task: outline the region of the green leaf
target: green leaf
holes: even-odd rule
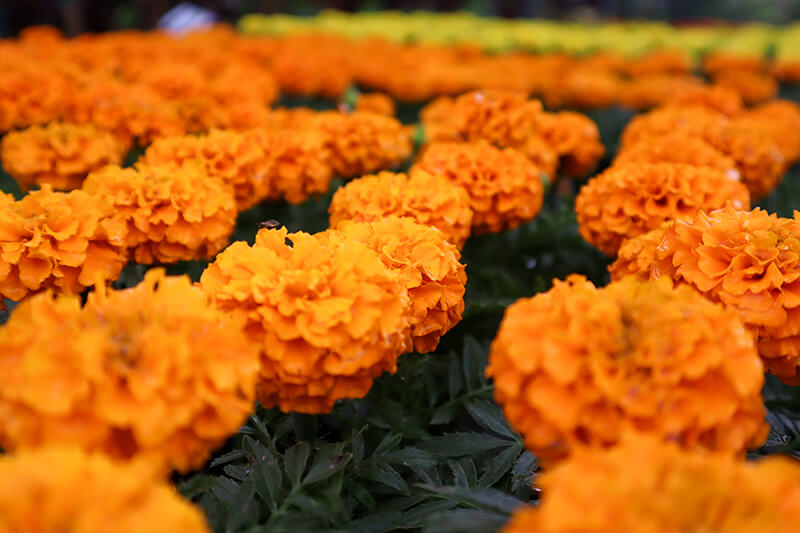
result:
[[[533,473],[536,467],[537,460],[531,453],[526,451],[516,461],[512,469],[511,488],[514,495],[520,498],[526,498],[531,494],[532,490],[531,486]]]
[[[488,430],[515,440],[521,441],[520,436],[512,430],[503,415],[501,408],[495,404],[485,400],[475,399],[466,404],[467,411],[476,422],[484,428]]]
[[[424,521],[433,514],[451,509],[458,504],[448,500],[436,500],[423,503],[404,513],[402,517],[402,527],[407,529],[412,528],[418,528],[422,526]]]
[[[391,511],[367,516],[353,521],[348,524],[348,530],[353,532],[362,533],[382,533],[393,529],[395,525],[399,523],[404,515],[399,511]]]
[[[456,502],[462,505],[503,515],[510,515],[518,507],[525,503],[507,494],[497,490],[486,488],[475,488],[452,486],[434,486],[421,484],[416,486],[424,490],[428,491],[448,500]]]
[[[398,492],[405,494],[409,494],[408,485],[396,470],[387,464],[379,464],[362,470],[359,474],[363,477],[390,487]]]
[[[365,450],[364,449],[365,446],[363,434],[360,431],[353,440],[352,447],[353,459],[356,464],[360,463],[363,459]]]
[[[274,509],[278,498],[278,492],[283,479],[282,470],[280,464],[270,450],[257,441],[249,437],[243,437],[243,444],[244,447],[252,457],[254,475],[253,476],[256,491],[261,499],[268,504]]]
[[[387,433],[378,445],[374,451],[374,455],[380,455],[384,454],[397,447],[401,441],[403,437],[401,434]]]
[[[244,481],[239,487],[231,499],[227,511],[228,521],[227,519],[226,531],[236,531],[246,524],[255,523],[258,518],[257,507],[254,503],[253,498],[255,494],[255,485],[250,481]]]
[[[515,443],[514,441],[480,433],[452,433],[441,436],[431,438],[425,441],[418,443],[418,447],[431,453],[448,457],[473,456],[494,449],[502,447],[506,447]]]
[[[209,468],[212,468],[234,462],[245,458],[246,456],[245,451],[241,449],[236,449],[238,450],[233,450],[213,459],[209,464]]]
[[[511,470],[523,449],[520,445],[510,446],[510,447],[495,455],[486,463],[485,469],[478,482],[478,486],[485,487],[489,487],[497,482],[507,473]]]
[[[451,400],[455,399],[464,386],[464,382],[462,377],[461,362],[456,359],[450,361],[449,370],[448,388],[450,401]]]
[[[428,519],[422,532],[429,533],[494,533],[502,529],[508,520],[509,516],[486,511],[463,509],[459,509],[437,514],[432,516]]]
[[[328,445],[322,448],[316,455],[308,473],[303,480],[303,483],[307,485],[316,483],[330,477],[343,469],[352,460],[352,454],[348,453],[342,454],[341,449],[341,444],[337,445]]]
[[[446,424],[451,422],[460,409],[458,405],[451,404],[449,405],[445,405],[437,409],[434,414],[429,423],[431,425],[439,425]]]
[[[464,360],[463,369],[465,382],[468,389],[478,388],[485,383],[485,369],[488,359],[485,349],[478,341],[471,336],[464,337]]]
[[[296,444],[287,450],[284,456],[285,468],[290,481],[294,488],[299,485],[310,454],[310,445],[303,441]]]
[[[413,447],[407,447],[391,451],[383,456],[387,462],[394,464],[401,464],[410,467],[419,467],[424,468],[434,466],[440,462],[430,453],[421,449]]]

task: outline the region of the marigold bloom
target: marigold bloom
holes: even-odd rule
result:
[[[767,60],[762,54],[758,53],[748,54],[734,53],[722,51],[716,51],[708,53],[703,59],[703,71],[712,77],[725,72],[742,72],[755,73],[766,72],[769,67]]]
[[[645,139],[662,136],[671,133],[680,132],[690,136],[700,137],[713,145],[720,138],[723,128],[728,124],[729,120],[724,114],[698,105],[681,107],[671,106],[660,108],[633,118],[626,127],[622,135],[620,145],[621,149]]]
[[[83,190],[105,200],[113,206],[114,212],[104,223],[113,244],[126,248],[131,259],[140,264],[171,263],[183,260],[210,258],[227,245],[235,224],[237,212],[232,186],[217,178],[208,177],[202,162],[188,162],[181,167],[139,165],[135,168],[106,167],[89,175],[83,185]]]
[[[103,226],[105,220],[113,211],[111,206],[103,200],[78,190],[67,193],[55,192],[46,184],[42,190],[32,192],[19,201],[14,202],[12,195],[0,195],[0,296],[18,301],[33,292],[50,289],[67,294],[77,294],[90,286],[117,278],[125,262],[123,250],[111,242]]]
[[[98,130],[90,124],[80,125],[53,123],[46,126],[34,126],[22,131],[11,132],[4,136],[0,145],[0,156],[4,170],[16,180],[22,190],[27,190],[34,186],[51,185],[54,189],[67,190],[79,188],[88,173],[109,164],[120,164],[127,150],[111,133]]]
[[[542,502],[535,508],[524,507],[517,511],[501,533],[600,533],[610,531],[652,533],[683,533],[689,531],[713,531],[717,533],[748,533],[756,531],[791,533],[800,519],[800,467],[795,459],[776,455],[754,462],[741,462],[718,456],[684,451],[672,444],[649,438],[631,436],[610,450],[589,449],[575,453],[574,457],[543,473],[536,482],[543,492]]]
[[[261,148],[268,158],[270,199],[283,199],[292,204],[299,204],[307,200],[312,195],[328,192],[333,174],[331,166],[331,153],[328,143],[328,136],[310,129],[288,130],[260,128],[246,132]]]
[[[208,135],[164,138],[157,140],[149,146],[140,160],[142,164],[156,166],[173,164],[180,167],[190,161],[198,161],[202,163],[210,177],[219,178],[233,187],[238,210],[245,210],[270,196],[270,160],[256,141],[250,136],[232,131],[213,130]]]
[[[352,220],[358,222],[374,221],[392,215],[410,218],[421,224],[436,227],[446,235],[448,240],[460,248],[469,235],[473,216],[469,196],[465,189],[440,176],[431,174],[415,168],[409,175],[385,172],[356,179],[337,189],[332,198],[329,208],[330,226],[337,227],[343,220]]]
[[[17,128],[25,128],[35,125],[45,124],[59,119],[66,100],[72,97],[74,87],[62,77],[48,68],[36,67],[33,63],[15,61],[10,63],[3,62],[3,74],[0,78],[0,132],[4,132]]]
[[[724,172],[732,179],[738,180],[740,176],[735,160],[719,151],[701,138],[687,135],[681,132],[644,139],[626,146],[614,159],[614,165],[634,163],[675,163],[701,167],[711,167]]]
[[[435,228],[420,224],[409,218],[391,216],[368,222],[344,221],[337,226],[336,230],[367,245],[378,253],[385,267],[402,273],[411,302],[410,319],[410,334],[414,348],[419,353],[427,353],[435,350],[441,337],[460,321],[464,308],[464,294],[467,277],[457,248],[447,241],[445,234]]]
[[[293,129],[308,129],[318,113],[309,108],[301,107],[296,108],[278,108],[269,110],[266,120],[262,127],[270,129],[288,130]]]
[[[692,66],[690,56],[685,52],[679,50],[661,49],[657,49],[635,58],[628,58],[624,65],[625,70],[627,74],[634,78],[644,76],[659,74],[671,74],[675,75],[692,73]]]
[[[444,176],[452,182],[465,188],[470,196],[470,203],[473,211],[472,232],[477,233],[496,232],[517,227],[534,218],[541,209],[544,191],[539,169],[524,155],[510,148],[498,149],[484,141],[472,143],[439,143],[431,145],[422,155],[412,169],[422,170],[432,174]]]
[[[356,104],[355,111],[370,112],[391,117],[395,116],[396,108],[394,100],[389,96],[383,93],[363,93],[358,96]]]
[[[395,372],[397,359],[408,347],[408,321],[410,304],[403,276],[385,267],[377,253],[358,241],[331,231],[315,235],[300,233],[287,234],[285,227],[277,230],[260,229],[253,247],[244,242],[236,242],[219,254],[202,275],[200,284],[212,297],[220,309],[245,320],[251,338],[263,346],[261,374],[257,393],[258,399],[265,407],[278,406],[285,412],[328,413],[338,399],[363,397],[369,390],[374,379],[384,371]]]
[[[655,107],[685,91],[690,91],[702,85],[702,81],[692,76],[668,74],[657,74],[634,78],[625,84],[619,97],[624,105],[641,110]]]
[[[309,126],[326,137],[331,159],[331,165],[334,173],[344,179],[398,167],[411,155],[413,149],[411,136],[399,121],[394,118],[373,113],[356,111],[348,114],[330,111],[318,113]]]
[[[149,469],[141,463],[116,463],[101,454],[88,454],[74,448],[55,447],[42,450],[24,450],[11,455],[0,457],[0,475],[4,481],[0,486],[0,532],[33,531],[45,533],[61,531],[73,531],[83,533],[101,533],[109,530],[109,522],[113,520],[113,530],[122,533],[148,531],[155,533],[169,533],[178,531],[211,532],[202,511],[183,499],[167,483],[155,480]]]
[[[570,62],[563,71],[557,71],[544,78],[541,89],[543,99],[549,108],[555,108],[570,107],[580,109],[592,109],[608,107],[620,103],[620,95],[626,86],[625,82],[618,73],[608,70],[576,65]]]
[[[656,231],[628,241],[621,247],[618,260],[609,267],[613,278],[617,279],[625,275],[636,275],[642,279],[668,277],[691,286],[712,301],[722,303],[735,310],[744,324],[758,335],[758,348],[767,369],[788,383],[800,384],[800,265],[800,215],[796,211],[794,219],[779,218],[758,208],[749,212],[726,208],[709,213],[701,212],[691,220],[668,224]]]
[[[751,109],[737,118],[733,124],[744,125],[754,130],[753,134],[770,139],[778,144],[788,164],[793,164],[800,159],[800,137],[794,134],[797,125],[800,121],[800,106],[793,102],[785,100],[774,100]]]
[[[562,174],[569,176],[584,176],[593,170],[605,153],[605,149],[600,139],[599,131],[596,124],[588,117],[579,113],[571,112],[561,112],[552,114],[546,113],[541,116],[538,123],[539,131],[544,141],[552,147],[561,159],[560,169]]]
[[[762,398],[763,367],[751,337],[733,312],[706,300],[686,286],[673,289],[670,282],[649,283],[627,278],[600,289],[576,274],[563,282],[556,280],[552,290],[515,302],[507,310],[491,348],[488,374],[494,378],[496,401],[502,406],[511,426],[521,433],[528,448],[542,460],[554,462],[583,447],[611,447],[629,431],[648,433],[691,450],[706,449],[736,456],[762,443],[768,432]]]
[[[0,392],[0,442],[8,450],[53,444],[68,444],[120,458],[141,458],[162,471],[174,468],[183,472],[202,466],[213,450],[238,429],[252,409],[259,364],[258,347],[245,336],[242,323],[227,319],[209,303],[208,296],[185,276],[166,278],[161,270],[148,271],[143,282],[131,289],[90,294],[86,306],[81,309],[79,297],[54,297],[46,292],[20,303],[0,332],[0,365],[3,369],[3,386]]]
[[[744,103],[750,105],[765,101],[775,97],[778,92],[778,85],[774,78],[769,75],[764,74],[736,71],[726,71],[714,76],[714,84],[718,86],[732,90],[738,93],[741,97]]]
[[[730,178],[726,173],[713,168],[667,163],[629,163],[613,166],[589,181],[579,192],[575,204],[580,234],[589,242],[610,256],[615,256],[622,242],[657,228],[669,219],[680,219],[694,216],[699,209],[711,210],[731,205],[739,209],[750,209],[750,194],[743,184]]]
[[[663,105],[680,107],[685,106],[702,106],[730,117],[737,115],[744,111],[744,105],[741,97],[738,92],[731,89],[720,86],[710,85],[702,85],[694,87],[687,88],[669,98]]]
[[[425,126],[429,142],[446,141],[486,141],[498,147],[513,147],[521,145],[536,132],[538,120],[543,113],[541,103],[537,100],[529,100],[524,92],[492,90],[483,90],[466,93],[449,102],[442,100],[436,102],[428,109],[423,109],[421,113],[422,122]]]

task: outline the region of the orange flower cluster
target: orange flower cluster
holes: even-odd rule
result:
[[[236,221],[237,211],[232,187],[218,178],[209,177],[200,162],[192,162],[179,167],[141,165],[135,168],[106,167],[89,175],[83,185],[83,191],[107,202],[113,207],[113,212],[104,223],[113,244],[124,247],[132,260],[140,264],[169,263],[185,260],[211,258],[228,243]]]
[[[65,98],[68,92],[68,82],[52,69],[38,68],[33,60],[11,60],[3,54],[0,58],[2,73],[0,77],[0,132],[6,132],[14,129],[43,124],[59,119],[65,104]]]
[[[328,192],[333,174],[331,163],[332,158],[327,136],[312,129],[256,129],[246,133],[262,150],[269,160],[269,175],[270,199],[284,199],[291,204],[299,204],[307,200],[312,195]]]
[[[0,366],[3,370],[3,386],[0,392],[0,444],[7,450],[66,443],[121,459],[140,458],[161,471],[174,469],[183,472],[202,466],[213,450],[238,429],[252,409],[259,366],[258,347],[247,338],[240,323],[224,317],[209,303],[208,296],[187,277],[166,277],[161,270],[150,270],[142,283],[132,289],[91,294],[82,309],[78,297],[53,297],[45,292],[21,303],[0,331]]]
[[[386,216],[408,217],[419,223],[437,228],[445,234],[448,240],[460,248],[469,236],[473,215],[468,194],[465,189],[440,176],[431,174],[415,168],[409,175],[384,172],[359,178],[337,189],[332,198],[329,208],[330,226],[335,228],[345,220],[360,222],[376,221]]]
[[[534,218],[542,207],[544,189],[539,169],[522,154],[510,148],[498,149],[484,141],[470,143],[439,143],[431,145],[421,156],[412,169],[425,171],[431,174],[443,176],[466,190],[470,197],[470,204],[473,211],[472,230],[476,234],[499,231],[517,227]]]
[[[706,108],[723,114],[730,117],[737,115],[744,111],[744,105],[741,96],[733,90],[718,86],[712,85],[703,85],[705,86],[688,87],[684,90],[676,94],[662,104],[667,107],[697,106]]]
[[[666,221],[694,216],[699,210],[709,210],[731,205],[739,209],[750,209],[750,196],[747,188],[724,172],[710,167],[696,167],[688,165],[667,163],[631,163],[615,165],[590,180],[580,191],[574,204],[581,235],[589,242],[610,256],[615,256],[624,239],[636,237],[661,226]]]
[[[356,103],[355,110],[361,112],[370,112],[391,117],[395,116],[396,108],[394,100],[388,95],[381,93],[364,93],[359,95]]]
[[[22,131],[11,132],[4,136],[0,145],[0,157],[4,170],[16,180],[21,189],[27,190],[34,186],[41,186],[47,184],[58,190],[69,190],[79,188],[88,173],[109,164],[120,164],[125,154],[126,150],[111,133],[98,130],[91,124],[79,125],[52,123],[46,126],[34,126]]]
[[[436,348],[441,337],[460,321],[464,308],[464,296],[466,280],[465,266],[461,263],[458,249],[446,240],[446,235],[436,228],[420,224],[409,218],[391,216],[369,222],[344,221],[335,228],[344,235],[366,244],[377,253],[385,266],[391,270],[400,273],[404,280],[411,303],[409,319],[411,339],[415,350],[420,353],[428,353]]]
[[[106,231],[104,224],[113,211],[112,207],[102,199],[78,190],[67,193],[54,191],[46,184],[42,190],[32,192],[16,203],[12,196],[0,193],[0,297],[18,301],[35,292],[50,289],[66,294],[78,294],[88,287],[116,279],[125,263],[124,251],[114,241],[114,235]]]
[[[617,155],[614,160],[615,165],[642,163],[650,164],[661,163],[683,164],[698,167],[710,167],[723,172],[731,179],[737,182],[741,177],[735,160],[719,151],[700,137],[694,137],[681,132],[677,132],[656,137],[643,139],[629,145]]]
[[[625,85],[621,94],[621,100],[623,104],[634,109],[641,110],[650,109],[687,91],[693,91],[702,86],[702,80],[691,76],[670,74],[654,74],[635,78]]]
[[[749,212],[728,208],[709,213],[701,212],[693,219],[667,225],[650,233],[626,242],[621,248],[619,258],[610,268],[613,278],[618,279],[626,275],[635,275],[642,279],[666,277],[691,286],[712,301],[721,303],[735,310],[744,324],[758,336],[758,348],[767,369],[788,383],[800,384],[800,238],[800,213],[793,219],[780,218],[757,208]]]
[[[793,134],[793,126],[800,117],[800,106],[787,101],[775,101],[750,110],[742,111],[736,100],[720,90],[707,90],[680,97],[665,106],[635,118],[630,122],[623,134],[619,158],[624,160],[624,154],[634,145],[648,144],[652,146],[648,151],[647,158],[654,162],[663,154],[661,161],[668,162],[691,159],[686,154],[669,153],[672,146],[676,147],[674,139],[669,145],[662,145],[664,137],[677,133],[702,140],[724,155],[733,159],[743,182],[755,198],[766,196],[779,184],[787,168],[800,159],[800,138]],[[678,152],[694,152],[697,148],[689,148],[688,144]]]
[[[134,533],[145,531],[164,533],[183,531],[206,533],[211,531],[202,512],[181,498],[171,486],[156,480],[147,467],[141,463],[123,464],[115,463],[100,454],[88,454],[77,449],[56,447],[43,450],[21,451],[11,456],[0,457],[0,521],[0,531],[7,532],[27,531],[34,532],[79,531],[83,533],[101,533],[109,530],[109,522],[113,522],[113,530],[122,533]]]
[[[741,455],[749,448],[761,444],[768,434],[762,397],[763,368],[751,337],[733,311],[707,301],[688,287],[672,288],[670,282],[650,283],[628,278],[599,289],[578,275],[563,282],[556,280],[552,290],[512,304],[507,310],[491,348],[488,374],[494,378],[496,399],[512,426],[523,435],[526,445],[539,459],[556,462],[583,447],[611,447],[629,431],[651,434],[663,441],[672,441],[689,450],[707,449],[730,455]]]
[[[747,533],[757,531],[790,533],[800,519],[800,467],[795,460],[784,456],[774,456],[755,462],[736,462],[724,457],[686,452],[674,445],[651,438],[631,436],[611,450],[588,449],[576,452],[574,457],[541,475],[536,482],[543,492],[542,502],[535,508],[525,507],[516,512],[501,533],[600,533],[609,531],[659,533],[683,533],[689,531],[713,531],[717,533]]]
[[[410,134],[399,121],[391,117],[369,112],[356,111],[347,114],[331,111],[318,113],[308,127],[318,130],[326,139],[326,145],[330,153],[330,163],[334,174],[343,178],[350,178],[400,166],[411,156],[413,147]]]
[[[525,154],[547,175],[554,179],[559,166],[563,175],[582,176],[590,172],[605,153],[597,127],[588,117],[575,112],[545,113],[539,101],[528,99],[525,93],[514,91],[482,90],[464,94],[454,99],[445,97],[435,100],[421,111],[421,117],[428,143],[447,142],[471,142],[484,141],[500,148],[513,148]]]
[[[253,247],[244,242],[236,242],[223,251],[201,276],[200,284],[212,297],[220,309],[244,320],[251,338],[263,347],[261,371],[257,395],[262,405],[269,407],[277,405],[284,411],[315,413],[329,412],[338,399],[363,397],[369,390],[374,379],[384,371],[395,372],[398,355],[408,350],[408,336],[410,303],[406,287],[407,279],[386,267],[377,253],[361,242],[334,231],[311,235],[304,233],[289,233],[284,228],[276,230],[261,229]]]
[[[270,174],[271,162],[258,143],[252,137],[238,132],[223,130],[212,130],[208,135],[162,138],[150,145],[139,160],[140,164],[152,166],[174,165],[179,167],[198,161],[202,163],[209,177],[218,178],[232,186],[234,191],[237,207],[240,211],[245,210],[270,196],[271,190]]]

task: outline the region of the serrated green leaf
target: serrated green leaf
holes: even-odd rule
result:
[[[353,459],[356,464],[360,463],[363,460],[365,451],[365,446],[363,434],[359,432],[353,439],[352,447]]]
[[[459,509],[433,515],[427,520],[422,532],[427,533],[495,533],[503,528],[509,517],[505,515],[479,510],[460,509]]]
[[[483,379],[487,358],[484,347],[475,339],[471,336],[464,337],[464,359],[463,370],[465,383],[468,389],[478,388],[484,383]]]
[[[374,455],[381,455],[386,453],[392,450],[398,446],[401,441],[403,437],[401,434],[387,433],[378,445],[374,451]]]
[[[490,458],[487,462],[484,470],[478,482],[478,486],[485,487],[489,487],[497,482],[507,473],[511,470],[523,449],[519,444],[508,448]]]
[[[511,429],[503,415],[501,408],[495,404],[485,400],[475,399],[466,404],[466,408],[470,415],[479,425],[488,430],[515,440],[521,441],[520,436]]]
[[[255,484],[248,480],[240,484],[228,504],[227,513],[226,531],[236,531],[246,524],[256,523],[257,519],[257,508],[253,500],[255,493]],[[254,517],[254,510],[256,513]]]
[[[360,475],[365,478],[382,484],[392,488],[398,492],[405,494],[409,493],[408,485],[396,470],[386,463],[372,466],[361,471]]]
[[[418,447],[431,453],[448,457],[473,456],[491,450],[498,448],[505,447],[515,444],[515,441],[484,434],[472,432],[474,433],[452,433],[441,436],[431,438],[425,441],[418,443]]]
[[[394,464],[401,464],[408,467],[419,467],[424,468],[436,465],[439,461],[429,452],[413,447],[407,447],[391,451],[383,456],[387,462]]]
[[[302,441],[296,444],[287,450],[284,456],[285,467],[289,480],[294,488],[299,485],[311,451],[310,445],[306,442]]]
[[[445,500],[437,500],[423,503],[403,513],[402,518],[401,527],[407,529],[414,528],[418,528],[422,526],[424,521],[433,514],[451,509],[458,504],[454,502]]]
[[[243,440],[243,447],[251,454],[252,458],[253,478],[256,490],[260,498],[274,508],[278,498],[278,494],[283,478],[282,469],[280,464],[270,450],[257,441],[246,436]]]
[[[370,510],[375,508],[377,504],[370,491],[360,483],[354,482],[348,486],[347,494],[351,495]]]
[[[468,478],[463,466],[460,462],[456,461],[448,461],[448,465],[453,475],[454,483],[456,486],[463,487],[468,487],[470,486]]]
[[[531,453],[526,451],[519,457],[512,468],[512,475],[511,482],[512,494],[520,498],[526,498],[532,492],[531,483],[532,476],[536,466],[536,459]]]
[[[319,517],[326,517],[330,516],[327,507],[315,499],[303,493],[296,493],[289,497],[287,501],[291,504],[297,507],[303,511]]]
[[[352,454],[348,453],[340,453],[341,446],[328,446],[321,451],[316,455],[307,475],[303,479],[303,483],[307,485],[317,483],[332,476],[343,469],[352,459]]]
[[[215,483],[215,478],[211,476],[200,474],[198,474],[182,481],[177,485],[178,490],[182,496],[190,500],[195,498],[198,496],[211,490]]]
[[[209,463],[209,468],[212,468],[230,463],[244,459],[246,456],[245,451],[241,449],[236,449],[238,450],[233,450],[215,458]]]
[[[436,410],[434,414],[429,423],[431,425],[439,425],[446,424],[452,421],[455,416],[459,410],[459,407],[456,405],[445,405]]]
[[[400,523],[402,517],[402,513],[398,511],[390,511],[386,512],[367,516],[353,521],[348,524],[348,530],[357,533],[382,533],[393,529],[396,524]]]
[[[234,479],[240,482],[245,481],[250,475],[250,468],[242,465],[229,464],[224,466],[223,470],[225,474]]]
[[[453,486],[443,486],[417,485],[417,487],[435,494],[441,497],[458,503],[466,506],[499,514],[510,515],[518,507],[525,503],[507,494],[497,490],[486,488],[476,488]]]

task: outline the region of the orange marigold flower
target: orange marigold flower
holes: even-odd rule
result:
[[[91,123],[103,130],[113,132],[124,145],[131,145],[135,140],[145,146],[160,137],[184,135],[185,131],[183,121],[176,108],[149,88],[143,85],[131,84],[112,79],[97,78],[91,80],[77,91],[64,113],[68,122],[83,123]]]
[[[331,166],[331,151],[328,145],[328,136],[312,129],[290,130],[260,128],[246,132],[259,145],[268,158],[270,199],[283,199],[292,204],[301,204],[312,195],[328,192],[333,174]]]
[[[796,126],[800,121],[800,105],[787,100],[774,100],[751,109],[736,119],[736,124],[745,124],[757,129],[754,135],[765,136],[778,144],[788,164],[795,164],[800,158],[800,136],[795,134]]]
[[[46,184],[43,189],[32,192],[16,203],[10,195],[3,195],[0,205],[0,296],[18,301],[32,293],[48,289],[67,294],[76,294],[93,285],[116,279],[125,263],[124,251],[112,242],[103,226],[105,219],[113,213],[112,207],[102,199],[77,190],[67,193],[55,192]]]
[[[614,164],[645,163],[675,163],[696,166],[711,167],[724,172],[733,180],[739,180],[740,176],[735,160],[719,151],[701,138],[687,135],[681,132],[644,139],[626,146],[614,159]]]
[[[172,486],[157,479],[143,463],[117,463],[101,454],[88,454],[76,448],[54,447],[41,450],[23,450],[11,455],[0,457],[0,476],[6,481],[0,484],[0,531],[34,531],[38,532],[77,531],[84,533],[100,533],[109,530],[109,521],[113,521],[113,530],[122,533],[148,531],[154,533],[169,533],[179,531],[203,533],[211,531],[202,512],[180,497]]]
[[[555,181],[558,177],[558,173],[560,161],[560,155],[551,143],[552,139],[548,140],[543,137],[543,130],[528,138],[523,145],[513,148],[524,155],[539,168],[541,173],[551,182]],[[592,158],[596,150],[595,144],[590,141],[585,150],[579,149],[574,152],[582,158]],[[577,170],[576,165],[568,154],[565,159],[565,163],[569,162],[570,166],[569,170],[573,171]],[[570,133],[580,135],[580,131]],[[586,162],[580,161],[576,164],[584,164]]]
[[[482,90],[467,93],[454,99],[448,104],[445,99],[433,103],[430,109],[423,109],[421,117],[427,133],[429,142],[456,140],[463,141],[477,141],[482,140],[499,147],[512,147],[521,145],[536,132],[537,123],[543,113],[541,103],[537,100],[529,100],[525,92],[493,90]]]
[[[465,189],[440,176],[431,174],[415,168],[409,175],[385,172],[356,179],[337,189],[332,198],[329,208],[330,226],[336,228],[344,219],[359,222],[373,221],[392,215],[410,218],[421,224],[435,227],[444,233],[451,242],[460,248],[469,235],[473,216],[470,204],[470,198]]]
[[[113,134],[98,130],[91,124],[79,125],[51,123],[46,126],[34,126],[25,130],[7,133],[0,144],[0,156],[4,170],[16,180],[22,190],[27,190],[34,186],[51,185],[54,189],[67,190],[79,188],[88,173],[109,164],[120,164],[127,150]]]
[[[610,256],[615,256],[624,239],[632,238],[659,227],[667,220],[693,217],[700,209],[709,210],[731,205],[740,209],[750,209],[750,194],[743,184],[730,178],[725,172],[712,168],[669,163],[629,163],[621,165],[615,165],[589,181],[579,192],[575,204],[580,234],[589,242]]]
[[[494,378],[496,401],[503,406],[508,422],[524,437],[526,446],[543,461],[557,462],[581,447],[612,447],[629,431],[647,433],[690,450],[706,449],[725,454],[743,455],[746,449],[762,444],[768,433],[761,391],[764,382],[763,367],[751,337],[733,312],[706,300],[688,287],[673,288],[667,279],[655,284],[627,278],[599,289],[583,277],[575,275],[563,282],[556,280],[550,291],[517,301],[508,308],[491,347],[488,374]]]
[[[800,60],[778,57],[773,65],[773,72],[778,79],[785,83],[796,84],[800,83]]]
[[[410,320],[410,335],[415,350],[420,353],[427,353],[435,350],[441,337],[460,321],[464,308],[464,296],[466,280],[465,266],[460,262],[460,253],[455,246],[447,241],[445,234],[435,228],[417,223],[413,219],[390,216],[368,222],[344,221],[336,227],[337,231],[364,243],[377,252],[386,267],[402,274],[411,301]]]
[[[541,209],[544,191],[539,169],[522,154],[510,148],[498,149],[484,141],[472,143],[438,143],[430,146],[412,168],[445,177],[453,183],[464,187],[468,192],[473,213],[472,231],[477,234],[515,228],[533,219]]]
[[[720,138],[723,128],[728,124],[729,120],[724,114],[698,105],[689,106],[671,106],[660,108],[633,118],[626,127],[621,138],[620,149],[640,141],[676,132],[680,132],[690,136],[700,137],[713,145]]]
[[[569,61],[561,70],[557,70],[540,81],[542,98],[549,108],[556,108],[569,107],[581,109],[592,109],[608,107],[619,103],[621,93],[625,86],[625,82],[618,73],[609,70],[577,65]]]
[[[37,295],[20,304],[0,331],[0,366],[3,370],[3,386],[0,392],[0,443],[9,450],[54,444],[69,444],[122,459],[141,458],[162,471],[173,469],[184,472],[201,466],[215,449],[239,428],[253,407],[259,365],[258,346],[246,337],[242,323],[222,316],[202,289],[193,285],[187,276],[166,277],[160,269],[149,271],[142,283],[130,289],[90,294],[84,309],[77,297]]]
[[[726,72],[743,72],[756,73],[765,72],[769,70],[768,60],[761,54],[756,52],[752,54],[746,55],[727,52],[711,52],[703,58],[703,72],[711,76]]]
[[[258,400],[266,407],[278,405],[282,410],[310,413],[328,413],[338,399],[363,397],[369,390],[374,379],[384,371],[395,372],[397,359],[408,347],[409,310],[410,304],[403,276],[386,268],[377,253],[362,243],[336,232],[324,232],[313,236],[305,233],[287,234],[285,227],[277,230],[260,229],[253,247],[244,242],[235,242],[220,254],[202,275],[200,283],[222,310],[243,318],[252,339],[263,346],[261,374],[257,392]]]
[[[683,533],[689,531],[712,531],[718,533],[748,533],[756,531],[791,533],[800,519],[800,467],[795,459],[776,455],[754,462],[735,461],[718,455],[689,452],[654,438],[629,436],[617,446],[609,450],[589,449],[576,452],[572,458],[543,473],[535,482],[543,492],[542,502],[536,508],[526,507],[517,510],[501,533],[602,533],[610,531],[660,533]]]
[[[35,63],[22,60],[9,63],[3,62],[3,72],[0,78],[0,132],[4,132],[17,128],[25,128],[35,125],[45,124],[59,119],[66,102],[71,97],[75,89],[69,82],[48,68],[36,67]]]
[[[623,104],[633,108],[641,110],[655,107],[687,90],[692,90],[702,85],[702,81],[692,76],[668,74],[656,74],[652,75],[637,77],[625,83],[619,96]]]
[[[409,158],[413,150],[411,136],[401,123],[394,118],[368,112],[357,111],[347,114],[331,111],[318,113],[308,127],[316,130],[327,138],[331,164],[334,173],[344,179],[398,167]]]
[[[714,75],[714,81],[715,85],[735,91],[740,95],[744,103],[750,105],[765,101],[775,97],[778,92],[778,85],[775,79],[771,75],[739,71],[727,71]]]
[[[692,70],[692,64],[690,56],[681,50],[657,49],[637,57],[628,59],[624,64],[625,70],[627,74],[634,78],[648,75],[663,74],[683,75],[690,74]]]
[[[191,161],[198,161],[202,163],[210,177],[219,178],[233,187],[238,210],[245,210],[270,196],[270,160],[252,136],[232,131],[214,130],[207,135],[164,138],[157,140],[147,148],[140,160],[142,164],[154,166],[174,164],[180,167]]]
[[[361,93],[358,97],[355,110],[363,112],[370,112],[391,117],[395,115],[396,109],[394,100],[389,96],[383,93]]]
[[[593,170],[605,153],[605,149],[600,139],[599,131],[596,124],[589,118],[583,114],[572,112],[560,112],[555,114],[545,113],[540,117],[538,125],[540,133],[544,141],[552,147],[561,159],[560,167],[562,174],[569,176],[584,176]]]
[[[710,85],[702,85],[689,88],[674,95],[667,100],[663,105],[680,107],[685,106],[702,106],[730,117],[737,115],[744,111],[744,105],[741,97],[738,92],[731,89],[720,86]]]
[[[727,208],[707,213],[700,211],[694,219],[668,224],[656,231],[628,241],[621,247],[618,260],[610,266],[612,277],[617,279],[625,275],[636,275],[642,279],[667,277],[690,285],[709,299],[733,308],[747,327],[754,331],[758,338],[758,347],[767,369],[788,383],[800,384],[800,265],[800,215],[796,211],[794,219],[780,218],[758,208],[750,212]]]
[[[270,110],[262,127],[270,129],[277,129],[281,130],[294,129],[308,129],[318,113],[309,108],[301,107],[296,108],[278,108]]]
[[[775,138],[780,131],[767,121],[761,120],[751,120],[744,116],[732,121],[722,129],[720,136],[712,142],[717,149],[734,159],[740,172],[742,182],[748,187],[754,199],[760,199],[772,192],[780,183],[789,165],[782,146],[798,144],[796,139],[790,136],[784,141]],[[794,149],[790,146],[784,149],[789,151]]]
[[[227,245],[235,224],[237,212],[232,186],[217,178],[208,177],[202,162],[188,162],[181,167],[140,165],[135,168],[106,167],[89,175],[83,185],[83,190],[107,201],[113,206],[114,212],[104,223],[111,237],[112,243],[126,248],[132,260],[140,264],[173,263],[178,261],[210,258]]]

